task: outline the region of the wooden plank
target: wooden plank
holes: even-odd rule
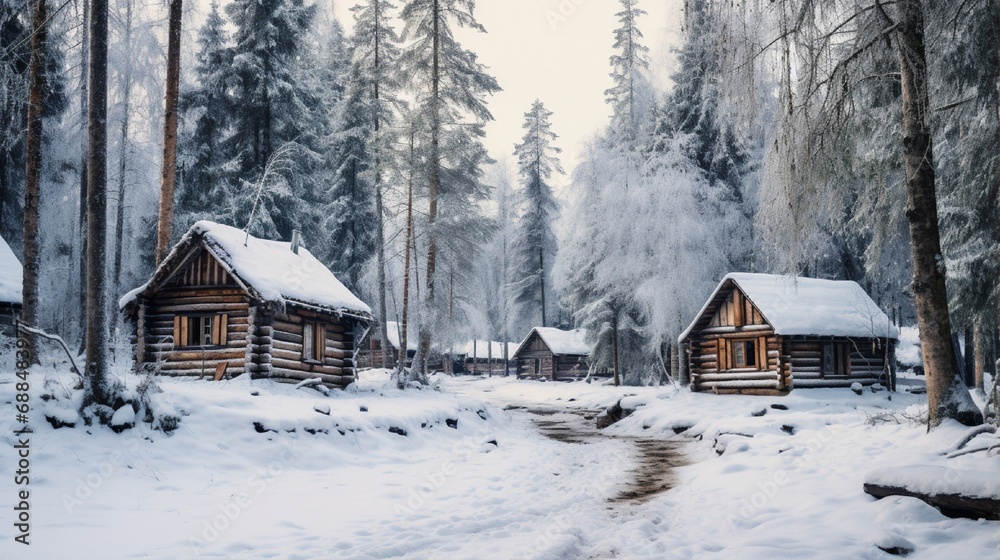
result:
[[[248,306],[243,303],[202,303],[198,304],[192,304],[161,306],[155,306],[151,309],[156,313],[161,313],[165,314],[174,313],[209,313],[232,312],[245,311]]]
[[[228,362],[223,362],[225,363],[217,364],[214,377],[214,381],[220,381],[225,374],[228,367]]]
[[[180,339],[178,340],[175,339],[175,343],[179,346],[183,346],[187,344],[190,339],[189,334],[190,321],[188,317],[183,317],[183,315],[180,319]]]

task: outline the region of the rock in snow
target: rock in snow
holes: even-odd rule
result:
[[[126,404],[115,411],[111,421],[111,427],[116,431],[121,431],[133,427],[135,424],[135,413],[131,404]]]

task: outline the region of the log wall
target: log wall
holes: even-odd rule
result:
[[[277,314],[257,313],[251,351],[251,371],[255,377],[297,381],[319,378],[326,386],[345,387],[354,381],[356,369],[353,359],[354,341],[352,322],[327,314],[304,309],[290,307],[285,313]],[[317,323],[325,328],[324,357],[320,360],[303,361],[303,341],[304,325],[308,322]]]
[[[227,374],[238,375],[245,372],[245,358],[248,341],[250,300],[243,291],[237,288],[217,287],[207,288],[185,287],[174,287],[162,291],[153,298],[140,304],[138,313],[137,340],[141,337],[141,344],[137,344],[137,361],[155,368],[165,375],[180,376],[213,376],[217,365],[224,362],[228,364]],[[215,323],[221,327],[224,322],[225,332],[220,344],[202,348],[187,348],[183,342],[175,340],[175,317],[206,314],[218,314],[226,316],[224,320]]]

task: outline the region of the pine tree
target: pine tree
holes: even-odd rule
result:
[[[351,219],[363,227],[369,218],[374,225],[370,231],[372,250],[376,255],[379,334],[383,349],[382,364],[389,364],[389,351],[387,327],[387,308],[386,209],[385,201],[386,179],[392,175],[394,163],[400,157],[394,153],[393,145],[398,137],[393,128],[396,121],[395,112],[402,105],[397,96],[399,88],[399,38],[392,24],[392,16],[395,6],[387,0],[369,0],[352,8],[354,23],[346,98],[338,113],[343,131],[338,141],[364,150],[358,155],[364,159],[367,175],[365,179],[374,202],[373,208],[356,208],[357,213],[351,212]],[[355,215],[363,219],[355,221]]]
[[[452,33],[452,22],[475,31],[486,32],[473,16],[475,0],[412,0],[405,5],[400,14],[405,24],[402,36],[409,43],[401,58],[409,83],[414,85],[419,121],[426,132],[427,142],[424,148],[428,179],[427,246],[426,275],[423,311],[419,316],[420,356],[427,357],[431,347],[431,329],[438,314],[437,267],[439,240],[444,239],[438,214],[467,218],[475,209],[473,202],[484,197],[477,166],[485,161],[481,147],[482,123],[493,119],[485,104],[484,97],[500,90],[496,81],[478,61],[475,54],[461,47]],[[426,363],[416,363],[417,370],[426,371]],[[471,123],[461,123],[466,115],[475,120]],[[461,156],[470,156],[474,159],[463,160]],[[447,148],[464,149],[449,152]]]
[[[254,219],[253,232],[288,239],[295,228],[301,228],[307,241],[318,238],[318,218],[315,211],[319,206],[321,186],[317,169],[320,163],[319,137],[326,132],[327,120],[319,113],[321,105],[302,74],[304,70],[299,63],[305,38],[316,13],[316,6],[306,6],[303,0],[235,0],[225,8],[235,28],[230,82],[233,93],[233,130],[224,144],[232,159],[225,166],[233,171],[229,181],[232,190],[224,214],[226,221],[239,225],[246,224],[257,193],[255,187],[264,177],[265,168],[282,146],[295,156],[284,158],[282,165],[272,166],[276,173],[269,177]]]
[[[558,157],[561,150],[551,144],[559,137],[551,130],[551,111],[547,110],[541,101],[536,100],[525,117],[523,142],[515,147],[514,153],[518,160],[518,170],[523,187],[520,198],[523,211],[521,216],[515,245],[518,261],[516,276],[515,299],[520,306],[521,324],[526,327],[551,324],[551,315],[547,313],[549,307],[554,307],[551,273],[557,251],[557,242],[553,227],[559,211],[559,205],[548,182],[554,173],[563,173]]]
[[[368,29],[355,30],[355,40],[363,43],[351,49],[359,59],[349,56],[342,26],[334,19],[326,50],[326,71],[324,80],[333,129],[329,158],[329,167],[332,171],[331,186],[326,197],[329,202],[325,214],[326,256],[331,268],[350,289],[357,291],[364,267],[375,253],[378,222],[375,212],[374,160],[369,152],[369,143],[374,140],[374,113],[372,109],[372,86],[367,80],[367,56],[357,49],[365,49],[370,38],[356,34]]]
[[[25,164],[24,126],[26,117],[28,94],[28,69],[30,53],[30,43],[24,40],[29,34],[30,16],[28,3],[22,0],[0,0],[0,234],[11,246],[15,253],[19,252],[22,236],[22,211]]]
[[[648,61],[649,48],[642,43],[643,35],[638,26],[637,19],[647,13],[638,7],[639,0],[619,0],[622,10],[615,14],[620,26],[614,30],[613,54],[610,60],[612,69],[610,74],[615,84],[605,92],[606,99],[613,109],[612,121],[610,129],[615,136],[614,141],[620,141],[627,144],[635,140],[641,120],[649,104]]]
[[[228,35],[225,29],[225,22],[219,12],[218,2],[212,2],[208,17],[199,31],[197,42],[199,46],[194,70],[198,86],[181,96],[180,108],[191,129],[181,137],[180,155],[183,171],[178,187],[175,225],[182,231],[198,219],[219,219],[218,211],[225,206],[225,199],[229,192],[225,167],[230,158],[222,142],[231,135],[233,106],[228,90],[232,77],[229,72],[232,62],[232,52],[228,45]]]

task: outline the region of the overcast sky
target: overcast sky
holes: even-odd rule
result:
[[[612,53],[612,33],[617,24],[614,15],[620,7],[618,0],[477,0],[475,16],[488,29],[486,34],[457,32],[465,47],[475,52],[499,82],[504,91],[492,97],[489,106],[496,120],[487,127],[487,146],[495,159],[510,156],[516,143],[522,140],[523,115],[537,97],[554,113],[553,129],[561,137],[557,145],[563,149],[563,166],[569,174],[577,160],[583,143],[609,122],[610,110],[604,102],[604,91],[611,86],[609,60]],[[683,0],[644,0],[639,6],[649,13],[639,21],[650,49],[656,80],[664,87],[675,63],[670,48],[679,44]],[[351,0],[335,0],[336,12],[349,32],[353,20],[349,9],[355,2]],[[555,182],[562,186],[566,177]]]

